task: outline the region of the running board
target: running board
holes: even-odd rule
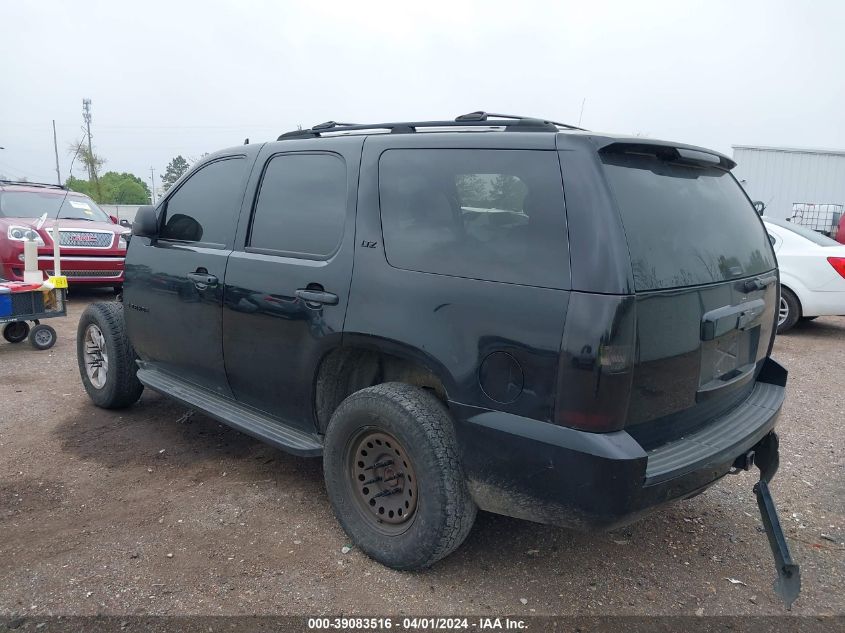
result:
[[[137,375],[139,381],[147,387],[211,417],[238,430],[292,454],[302,456],[320,456],[323,450],[322,444],[318,437],[290,427],[254,409],[213,393],[159,370],[150,368],[138,368]]]

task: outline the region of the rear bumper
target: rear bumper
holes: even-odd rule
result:
[[[808,292],[806,297],[802,298],[802,314],[805,316],[834,316],[845,315],[845,291],[826,291],[824,292]]]
[[[500,412],[484,411],[453,404],[458,414],[457,429],[464,467],[471,493],[480,509],[534,521],[579,529],[612,528],[632,521],[659,505],[700,492],[728,473],[737,458],[745,454],[772,432],[784,399],[787,371],[774,361],[767,359],[751,395],[738,406],[692,435],[647,452],[625,431],[599,434],[580,431]]]

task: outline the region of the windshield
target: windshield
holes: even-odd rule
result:
[[[777,219],[765,217],[763,221],[788,230],[820,246],[826,247],[835,246],[841,246],[842,244],[820,233],[808,228],[789,222]]]
[[[635,289],[641,291],[715,283],[758,274],[774,269],[775,262],[771,246],[758,216],[737,182],[728,172],[715,167],[686,165],[649,156],[622,154],[602,154],[604,169],[620,211],[632,260]]]
[[[27,218],[36,219],[47,213],[48,218],[83,220],[111,223],[109,216],[103,211],[89,198],[80,194],[70,193],[61,204],[64,194],[18,191],[0,192],[0,217],[11,218]]]

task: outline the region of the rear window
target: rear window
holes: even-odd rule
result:
[[[717,167],[686,165],[649,156],[609,153],[601,156],[605,171],[619,209],[627,238],[632,263],[635,289],[641,291],[698,285],[724,281],[762,273],[775,268],[774,256],[766,234],[754,209],[731,174]]]
[[[526,150],[396,149],[383,152],[379,166],[379,192],[386,258],[393,267],[477,279],[567,289],[569,281],[569,260],[562,183],[556,152]]]

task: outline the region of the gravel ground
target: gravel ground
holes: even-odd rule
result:
[[[294,458],[147,391],[137,406],[117,413],[94,408],[80,385],[75,358],[75,323],[87,302],[108,296],[90,292],[71,301],[69,318],[50,321],[59,331],[59,343],[48,353],[0,342],[0,614],[354,614],[600,615],[605,614],[781,614],[784,610],[772,592],[773,564],[752,495],[753,474],[727,477],[703,495],[668,507],[627,528],[609,533],[583,534],[482,513],[466,542],[456,553],[423,573],[401,573],[384,568],[354,549],[343,555],[347,539],[333,517],[322,483],[320,460]],[[821,318],[777,339],[774,356],[790,370],[789,394],[779,423],[782,457],[773,490],[794,556],[802,566],[803,592],[792,611],[797,614],[845,614],[845,438],[845,391],[840,380],[845,362],[845,318]]]

